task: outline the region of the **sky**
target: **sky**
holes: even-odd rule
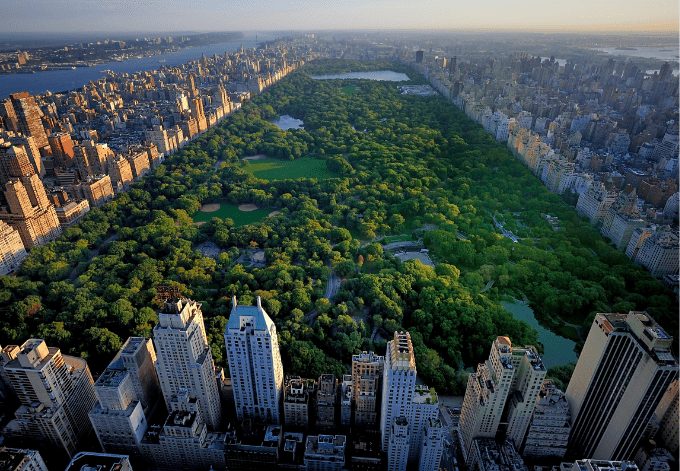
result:
[[[104,32],[237,31],[360,29],[446,29],[558,31],[678,31],[678,0],[0,0],[0,12],[3,19],[3,33]]]

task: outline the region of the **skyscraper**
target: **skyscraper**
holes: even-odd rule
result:
[[[56,166],[69,167],[72,165],[75,154],[74,151],[74,144],[70,134],[62,132],[54,132],[48,138],[48,140]]]
[[[94,384],[98,402],[88,415],[102,447],[107,452],[114,452],[135,455],[139,454],[139,447],[148,426],[148,416],[153,411],[156,402],[160,396],[160,388],[155,369],[156,356],[152,341],[141,337],[130,337]]]
[[[415,357],[409,332],[395,332],[393,340],[388,342],[383,372],[381,414],[380,427],[382,438],[382,447],[388,454],[397,452],[390,437],[393,430],[398,430],[401,435],[407,431],[408,439],[406,446],[406,462],[418,463],[422,435],[429,420],[438,417],[439,413],[437,396],[434,390],[424,385],[416,385],[416,370]],[[401,425],[396,428],[392,426],[397,416],[405,419],[406,425]],[[398,450],[399,456],[402,457],[402,450]],[[395,442],[400,442],[402,436]]]
[[[411,405],[416,384],[416,369],[415,358],[409,332],[395,332],[392,340],[388,342],[384,365],[382,392],[380,427],[382,438],[383,451],[387,451],[388,444],[393,422],[397,417],[403,417],[408,423],[411,413]]]
[[[217,429],[221,422],[221,405],[215,369],[199,303],[185,298],[174,298],[166,301],[163,309],[159,314],[159,321],[153,331],[154,344],[157,348],[157,372],[162,392],[167,406],[172,411],[171,404],[173,397],[186,390],[196,399],[201,416],[210,429]]]
[[[1,365],[2,375],[9,383],[21,404],[15,413],[15,418],[4,429],[5,436],[39,448],[58,450],[70,457],[76,453],[82,441],[88,438],[92,430],[87,414],[95,402],[93,380],[86,362],[80,358],[63,356],[57,347],[48,347],[43,339],[29,339],[21,346],[7,346],[2,351]]]
[[[573,420],[573,426],[568,448],[568,455],[579,458],[588,456],[595,459],[616,460],[630,459],[637,448],[652,415],[671,382],[678,377],[678,365],[670,350],[673,339],[645,312],[632,311],[627,314],[597,314],[592,325],[566,392]]]
[[[549,381],[545,381],[542,386],[526,436],[523,451],[524,457],[541,458],[553,457],[562,459],[566,452],[568,440],[571,429],[570,413],[565,394]]]
[[[255,306],[239,306],[234,296],[232,302],[232,310],[224,333],[228,363],[231,377],[237,416],[240,421],[247,417],[278,424],[281,420],[280,403],[283,390],[283,369],[280,357],[276,327],[274,323],[262,307],[259,295]]]
[[[496,436],[502,421],[507,424],[507,436],[517,448],[522,445],[546,371],[541,359],[533,347],[513,347],[510,338],[501,335],[494,340],[487,362],[478,365],[476,372],[470,375],[461,411],[460,426],[465,455],[469,454],[473,439],[480,437],[492,438]]]
[[[377,405],[384,364],[384,357],[365,351],[360,354],[352,356],[352,380],[353,394],[355,405],[355,416],[354,421],[356,425],[365,426],[373,426],[377,424]]]
[[[0,219],[5,221],[19,232],[24,246],[28,249],[54,239],[61,233],[61,227],[54,207],[50,202],[45,191],[43,184],[38,175],[34,175],[13,179],[7,182],[4,193],[8,204],[8,209],[0,212]]]
[[[12,227],[0,220],[0,275],[5,275],[14,272],[20,265],[27,255],[24,245],[18,232]]]
[[[39,148],[43,148],[49,145],[42,119],[43,113],[37,104],[34,97],[25,92],[20,92],[9,95],[18,121],[19,130],[25,135],[34,137],[36,144]]]

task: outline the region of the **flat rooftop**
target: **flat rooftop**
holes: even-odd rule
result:
[[[126,465],[129,470],[129,458],[125,455],[120,455],[100,453],[80,452],[74,457],[65,470],[66,471],[88,471],[92,469],[98,471],[118,471],[124,469]]]

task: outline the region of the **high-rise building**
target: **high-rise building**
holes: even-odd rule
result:
[[[470,452],[473,438],[495,438],[503,418],[507,426],[507,436],[517,447],[522,444],[546,370],[540,357],[533,347],[513,347],[509,337],[499,336],[494,340],[488,360],[484,363],[478,365],[476,372],[470,375],[461,411],[460,426],[465,456]]]
[[[656,436],[656,440],[671,452],[677,454],[680,440],[680,432],[678,424],[680,415],[679,400],[679,381],[675,380],[668,388],[660,402],[655,414],[659,423],[659,429]]]
[[[13,145],[9,142],[0,143],[0,184],[4,184],[13,178],[18,178],[32,175],[37,173],[24,147]]]
[[[7,346],[2,351],[2,376],[10,385],[21,404],[15,412],[15,418],[4,429],[4,435],[10,439],[42,449],[50,449],[62,452],[70,457],[74,455],[83,441],[91,435],[92,429],[87,415],[95,402],[93,380],[86,362],[80,358],[64,356],[57,347],[48,347],[42,339],[29,339],[21,346]]]
[[[9,95],[17,118],[19,130],[25,135],[34,137],[36,144],[39,148],[43,148],[49,145],[46,132],[42,120],[43,113],[33,97],[26,92],[20,92]]]
[[[286,379],[284,391],[283,408],[284,406],[284,421],[287,426],[306,428],[309,424],[309,415],[310,399],[314,392],[314,380],[305,380],[297,376],[293,376]]]
[[[332,429],[335,425],[337,394],[337,380],[333,374],[322,374],[318,380],[318,387],[316,395],[316,402],[317,414],[316,423],[317,427],[324,429]]]
[[[405,416],[398,416],[392,420],[388,436],[387,457],[387,471],[405,471],[407,467],[408,463],[410,443],[411,439],[410,434],[410,428],[408,420]]]
[[[6,275],[13,272],[18,269],[22,262],[26,258],[27,253],[18,231],[0,219],[0,275]]]
[[[653,234],[644,240],[639,249],[636,256],[633,260],[648,269],[653,276],[660,277],[667,275],[677,274],[679,270],[678,247],[679,249],[679,237],[675,231],[667,230],[658,230]]]
[[[415,61],[418,65],[419,64],[423,62],[424,55],[424,51],[422,50],[418,50],[415,54]]]
[[[426,424],[422,436],[420,447],[418,467],[418,471],[435,471],[439,470],[441,460],[444,448],[444,441],[447,434],[447,430],[442,424],[440,420],[435,418],[430,418]]]
[[[126,157],[130,165],[130,167],[136,179],[141,177],[147,173],[150,169],[150,161],[147,152],[143,150],[138,151],[130,154]]]
[[[157,373],[164,399],[170,411],[172,411],[172,401],[181,391],[188,390],[191,396],[195,398],[202,420],[213,430],[217,429],[221,422],[221,406],[218,386],[211,351],[206,335],[200,303],[184,298],[173,298],[167,300],[159,316],[158,324],[153,328],[153,339],[157,349]]]
[[[70,134],[63,132],[56,132],[51,134],[48,138],[49,145],[51,149],[54,160],[55,166],[66,167],[72,166],[74,157],[75,157],[74,144]]]
[[[262,307],[259,295],[255,306],[239,306],[235,297],[232,298],[232,310],[224,333],[228,362],[238,419],[251,418],[277,424],[281,422],[280,404],[283,391],[283,369],[280,356],[276,326]]]
[[[304,452],[304,461],[305,469],[309,471],[340,471],[345,469],[345,458],[346,436],[342,435],[309,435],[307,439]]]
[[[40,454],[37,450],[11,448],[3,447],[0,450],[0,470],[5,471],[49,471]]]
[[[384,364],[384,357],[372,353],[374,352],[364,352],[352,356],[352,380],[353,394],[355,405],[355,410],[354,423],[359,426],[373,426],[377,424],[377,415],[378,411],[377,406],[379,396]]]
[[[388,342],[384,365],[382,391],[380,426],[383,450],[387,451],[393,421],[398,417],[403,417],[408,422],[411,416],[411,406],[416,384],[416,367],[414,353],[409,332],[395,332],[392,340]]]
[[[42,182],[37,174],[12,180],[6,183],[4,193],[9,207],[0,213],[0,218],[19,232],[24,246],[28,249],[52,240],[61,234],[61,227],[54,207],[50,202]]]
[[[541,388],[526,437],[523,450],[523,456],[536,459],[552,457],[562,459],[566,453],[568,440],[571,429],[570,413],[565,394],[561,391],[550,381],[545,381]]]
[[[439,417],[438,400],[435,390],[423,385],[416,385],[416,372],[415,357],[409,332],[395,332],[392,340],[388,342],[383,371],[381,412],[380,425],[383,450],[388,452],[388,461],[391,447],[390,434],[396,428],[391,426],[397,416],[405,418],[408,434],[408,441],[406,447],[407,461],[413,463],[418,462],[422,436],[430,419]],[[399,426],[400,433],[404,432],[404,427]]]
[[[108,167],[109,167],[108,172],[111,179],[111,183],[113,188],[116,193],[126,190],[134,178],[130,163],[127,159],[121,156],[117,156],[110,160]]]
[[[668,387],[678,376],[678,365],[671,352],[672,338],[647,313],[632,311],[627,314],[597,314],[592,325],[566,392],[573,420],[573,426],[567,453],[573,457],[588,456],[597,459],[630,459],[639,445],[651,417]]]
[[[110,175],[101,175],[97,177],[89,178],[80,184],[80,188],[81,196],[87,199],[90,206],[94,207],[99,206],[113,199],[114,193]]]
[[[86,470],[109,471],[132,471],[133,469],[128,456],[115,454],[91,452],[79,452],[70,462],[64,471],[82,471]]]
[[[155,368],[156,354],[151,340],[139,337],[130,337],[95,383],[95,389],[98,401],[89,414],[90,420],[101,445],[106,452],[115,452],[135,456],[139,454],[140,445],[148,426],[148,416],[153,410],[160,395],[160,388]]]

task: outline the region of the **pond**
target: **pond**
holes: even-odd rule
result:
[[[304,122],[289,115],[283,115],[273,122],[276,126],[285,131],[291,129],[302,129],[304,126]]]
[[[506,310],[512,314],[515,319],[524,321],[537,331],[539,341],[543,346],[544,352],[542,357],[546,368],[557,366],[577,361],[577,356],[574,350],[575,342],[569,339],[560,336],[550,331],[539,324],[530,306],[521,301],[510,302],[502,301],[501,304]]]
[[[320,80],[351,79],[362,79],[378,81],[386,81],[395,82],[410,81],[409,77],[405,74],[389,70],[382,70],[378,71],[351,72],[336,74],[315,75],[310,77],[313,79]]]

